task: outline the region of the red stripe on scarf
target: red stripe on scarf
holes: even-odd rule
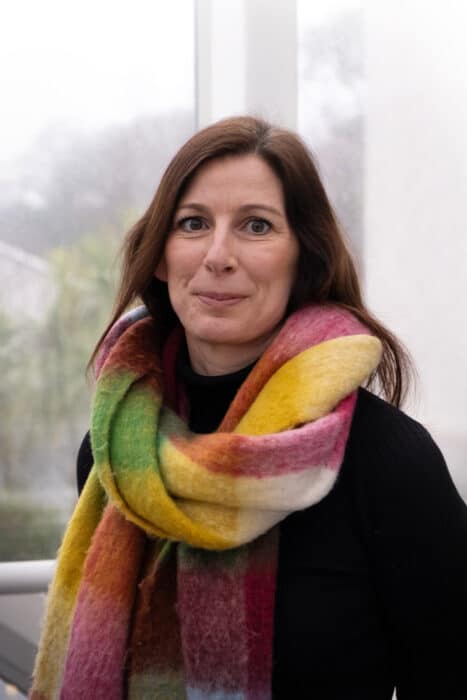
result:
[[[249,545],[249,565],[245,577],[246,622],[249,633],[249,652],[247,700],[268,700],[271,696],[271,687],[273,652],[273,634],[277,563],[279,540],[279,529],[275,528]]]

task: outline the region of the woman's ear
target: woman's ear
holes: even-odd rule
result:
[[[154,273],[154,275],[158,280],[163,282],[167,282],[167,268],[164,254],[160,260],[158,264]]]

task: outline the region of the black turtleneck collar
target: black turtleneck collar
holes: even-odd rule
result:
[[[179,353],[177,361],[177,374],[183,382],[189,405],[189,428],[196,433],[209,433],[215,431],[222,420],[233,398],[255,364],[254,363],[233,373],[222,375],[209,376],[196,373],[192,368],[189,361],[188,352],[185,346]]]

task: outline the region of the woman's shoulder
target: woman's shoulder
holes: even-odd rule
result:
[[[355,411],[354,422],[364,421],[373,427],[378,427],[382,422],[387,427],[423,434],[429,437],[429,433],[421,423],[411,417],[402,410],[381,397],[362,387],[358,388],[358,398]]]
[[[362,538],[371,565],[372,577],[392,643],[398,679],[397,690],[405,697],[462,697],[467,686],[464,671],[467,610],[465,593],[467,585],[467,507],[455,486],[441,452],[425,427],[396,407],[362,388],[359,393],[342,472],[343,491],[353,505],[354,523]]]
[[[463,532],[467,533],[467,508],[453,481],[441,451],[427,429],[419,422],[381,398],[364,389],[360,389],[348,441],[343,471],[344,480],[349,484],[358,500],[361,511],[365,510],[373,524],[390,525],[391,530],[405,531],[409,525],[411,530],[426,527],[427,522],[439,519],[463,521]]]
[[[441,452],[427,429],[418,421],[408,415],[404,411],[364,388],[360,387],[349,437],[349,448],[357,447],[359,451],[369,450],[369,457],[373,453],[380,458],[391,459],[398,456],[403,457],[404,462],[423,454],[425,458],[430,455],[435,459],[442,458]]]

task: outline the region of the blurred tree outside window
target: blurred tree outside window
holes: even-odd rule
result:
[[[76,500],[75,466],[77,449],[88,426],[91,389],[84,379],[88,358],[109,317],[115,292],[118,250],[124,234],[148,206],[163,171],[174,152],[194,130],[194,0],[175,0],[171,3],[133,2],[72,3],[44,0],[38,5],[21,0],[5,9],[0,30],[2,122],[0,153],[0,348],[0,561],[54,557],[64,526]]]
[[[323,181],[355,257],[360,260],[363,249],[363,208],[364,114],[363,103],[365,82],[364,67],[364,3],[360,0],[337,0],[319,5],[302,0],[298,0],[297,6],[299,35],[298,40],[299,87],[298,96],[298,130],[316,157]]]

